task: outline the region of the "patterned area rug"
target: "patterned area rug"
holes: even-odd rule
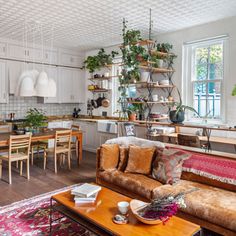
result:
[[[56,191],[41,195],[5,206],[0,208],[0,236],[48,236],[50,231],[49,226],[50,199],[51,196],[57,193],[65,191],[70,189],[75,186],[68,186],[70,187],[63,188]],[[80,225],[71,221],[68,218],[64,217],[58,221],[53,223],[53,231],[52,236],[95,236],[95,235]],[[54,217],[58,218],[60,217],[59,213],[55,213]]]

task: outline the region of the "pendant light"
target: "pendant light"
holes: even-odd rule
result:
[[[31,77],[27,76],[25,78],[24,76],[22,80],[19,88],[19,92],[20,96],[29,97],[35,96],[34,82],[33,81]]]

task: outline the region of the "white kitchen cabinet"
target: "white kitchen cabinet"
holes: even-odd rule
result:
[[[60,64],[65,65],[71,66],[80,67],[82,66],[83,58],[77,55],[73,55],[69,53],[63,52],[61,52],[60,59]]]
[[[73,102],[80,103],[85,103],[86,98],[85,97],[85,75],[84,71],[83,71],[79,69],[74,69],[73,72],[73,90],[72,94]]]
[[[9,44],[8,49],[8,56],[11,58],[21,60],[26,60],[41,62],[42,60],[42,50],[38,48],[27,47],[26,49],[25,47],[15,44]]]
[[[58,54],[56,50],[45,50],[44,54],[43,55],[43,59],[44,63],[53,64],[57,64],[58,62]]]
[[[6,62],[2,60],[0,60],[0,103],[7,103],[8,99],[8,88],[7,77]]]
[[[1,57],[5,57],[7,54],[7,44],[5,43],[0,43],[0,55]]]

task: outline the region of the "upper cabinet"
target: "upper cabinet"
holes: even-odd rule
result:
[[[7,103],[8,97],[7,88],[8,86],[7,81],[7,77],[6,62],[2,60],[0,60],[0,86],[1,84],[0,89],[0,103]]]
[[[64,68],[60,68],[59,70],[60,84],[60,102],[63,103],[84,103],[85,101],[85,83],[84,72],[78,69]]]
[[[83,57],[76,55],[72,54],[74,53],[69,52],[61,51],[60,56],[60,64],[62,65],[78,67],[82,67],[83,59]]]
[[[45,50],[44,55],[43,62],[49,64],[57,64],[58,62],[58,52],[55,50]]]
[[[5,57],[7,54],[7,44],[5,43],[0,43],[0,55],[1,57]]]

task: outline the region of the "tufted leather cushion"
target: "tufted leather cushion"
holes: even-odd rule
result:
[[[122,187],[145,198],[150,199],[152,198],[152,194],[154,189],[162,185],[161,183],[153,179],[141,174],[136,174],[126,173],[116,170],[110,170],[106,171],[100,171],[99,174],[99,178],[109,183],[111,183],[120,187]]]

